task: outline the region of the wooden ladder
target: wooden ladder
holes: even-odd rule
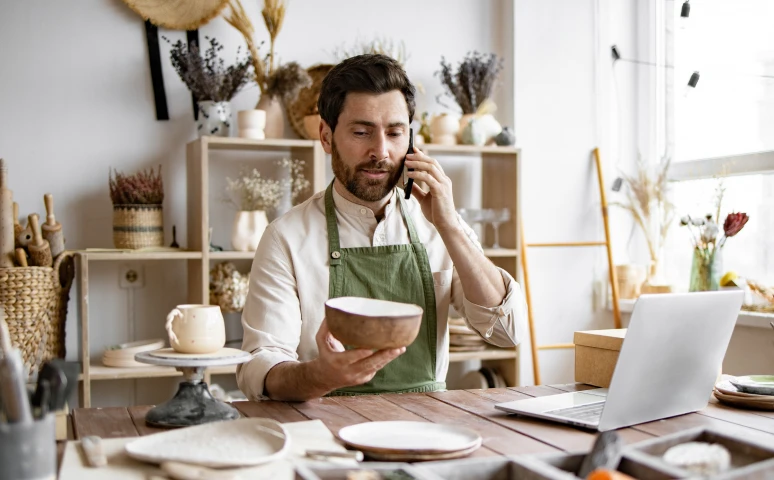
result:
[[[607,251],[609,279],[612,291],[612,303],[615,328],[621,328],[621,322],[619,306],[618,289],[612,255],[608,214],[608,206],[605,191],[605,186],[599,153],[599,148],[594,148],[593,153],[597,171],[605,235],[605,241],[570,242],[562,243],[532,243],[528,244],[525,239],[523,220],[520,225],[521,263],[523,274],[523,283],[527,306],[534,380],[535,385],[541,384],[538,354],[538,350],[549,350],[574,348],[574,343],[537,345],[536,340],[533,310],[527,256],[528,248],[549,247],[590,247],[605,246]]]

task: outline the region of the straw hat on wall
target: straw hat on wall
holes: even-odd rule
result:
[[[123,0],[130,8],[146,20],[160,27],[178,30],[193,30],[197,29],[219,14],[230,0]]]

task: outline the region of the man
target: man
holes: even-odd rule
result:
[[[345,395],[390,392],[423,392],[443,389],[448,366],[448,312],[450,304],[465,317],[469,325],[491,344],[504,347],[516,346],[524,335],[525,306],[519,286],[508,273],[496,267],[485,257],[473,231],[459,218],[453,202],[451,182],[438,162],[418,150],[406,156],[415,105],[414,88],[400,64],[384,55],[360,55],[341,62],[324,79],[317,107],[322,118],[320,132],[323,149],[332,156],[334,183],[268,226],[262,238],[253,263],[249,292],[242,318],[244,333],[243,348],[255,357],[237,370],[238,385],[249,398],[303,401],[326,395]],[[329,333],[324,318],[324,303],[329,297],[358,296],[418,304],[425,310],[418,339],[407,348],[384,350],[346,349]],[[403,189],[395,188],[402,176],[405,155],[406,177],[426,183],[427,192],[414,185],[411,198],[405,201]]]

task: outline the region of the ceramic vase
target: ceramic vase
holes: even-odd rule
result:
[[[231,106],[229,102],[198,101],[199,112],[197,122],[197,129],[199,136],[216,136],[227,137],[230,135],[230,131],[232,120]]]
[[[459,119],[455,116],[443,112],[442,114],[434,116],[430,125],[430,131],[433,144],[448,145],[453,145],[457,143],[457,133],[459,132],[460,124]]]
[[[695,248],[692,262],[689,291],[693,292],[698,291],[710,291],[719,289],[719,281],[723,274],[722,257],[722,249],[718,248],[712,251],[708,251],[703,249]]]
[[[264,110],[266,113],[266,119],[264,131],[265,133],[265,138],[270,138],[275,139],[284,138],[285,118],[285,114],[282,106],[280,100],[266,95],[262,95],[255,109]]]
[[[462,129],[461,138],[462,144],[482,146],[486,144],[487,138],[483,122],[478,118],[474,117],[469,120],[463,130]]]
[[[262,110],[253,109],[255,110],[247,110],[239,111],[237,115],[238,121],[238,136],[242,138],[255,139],[265,139],[265,134],[264,130],[266,123],[266,112]]]
[[[260,210],[256,211],[237,211],[233,224],[231,241],[233,249],[237,251],[255,251],[260,241],[262,235],[268,224],[268,220],[265,211]]]
[[[318,113],[314,115],[309,115],[305,116],[303,120],[306,133],[308,138],[314,140],[320,140],[320,128],[321,117]]]

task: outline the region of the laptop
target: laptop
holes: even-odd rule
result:
[[[743,302],[744,291],[739,288],[708,292],[642,295],[636,302],[609,388],[588,390],[496,404],[495,408],[510,413],[554,421],[599,431],[605,431],[693,412],[703,408],[707,405]]]

